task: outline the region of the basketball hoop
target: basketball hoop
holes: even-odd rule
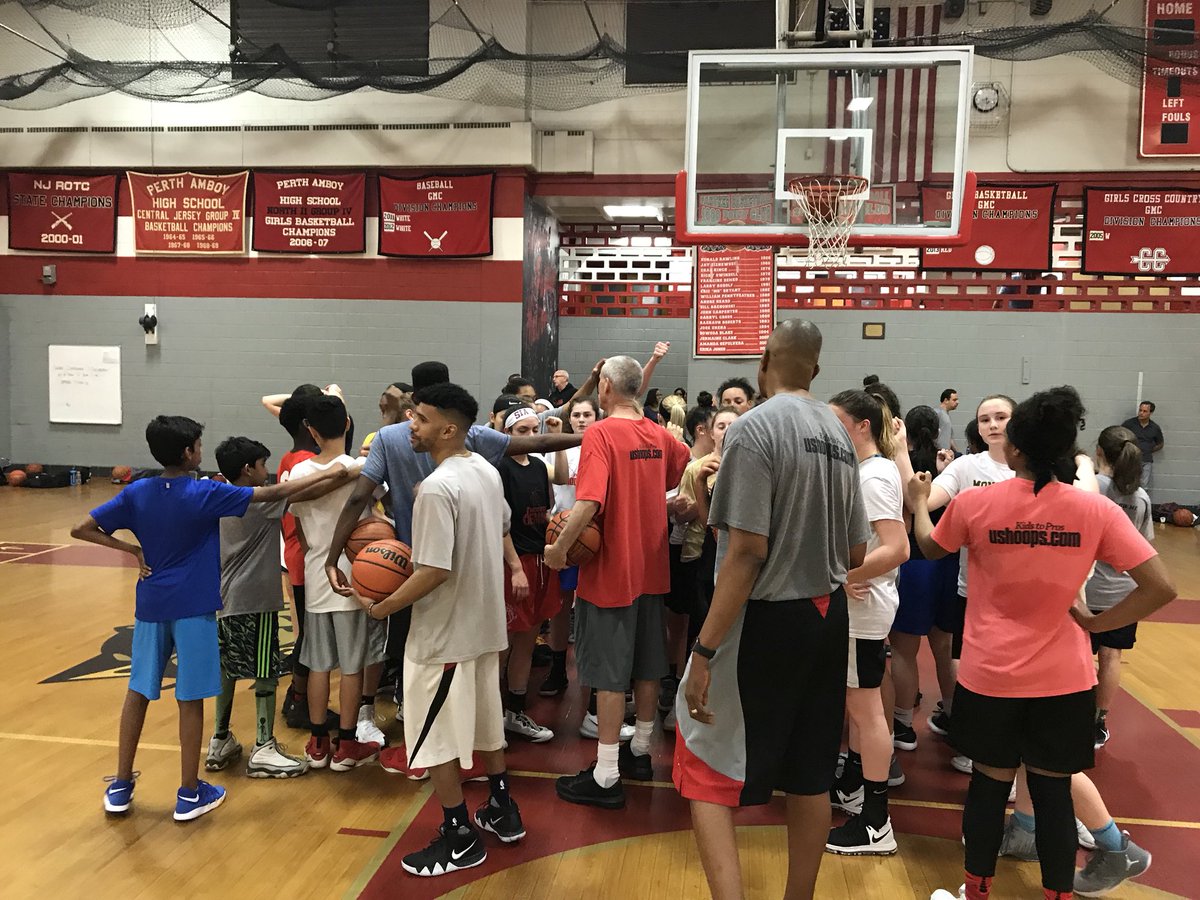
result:
[[[869,180],[863,177],[850,175],[817,175],[791,179],[788,184],[788,190],[797,197],[792,202],[807,222],[809,242],[807,253],[809,267],[831,267],[844,265],[848,257],[848,243],[851,232],[869,192]]]

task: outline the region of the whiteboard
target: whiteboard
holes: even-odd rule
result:
[[[49,404],[49,422],[54,423],[109,424],[122,424],[120,346],[90,346],[48,345]]]

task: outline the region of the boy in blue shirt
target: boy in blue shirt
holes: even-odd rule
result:
[[[351,477],[345,469],[331,469],[316,476],[265,487],[239,487],[214,481],[194,479],[191,473],[200,467],[202,425],[183,416],[157,416],[146,428],[146,440],[153,457],[165,468],[161,477],[138,480],[94,511],[70,533],[76,538],[130,553],[139,563],[130,681],[121,717],[117,773],[104,794],[104,808],[111,813],[124,813],[130,808],[134,789],[134,759],[149,701],[159,697],[164,668],[173,651],[177,657],[176,697],[179,705],[182,775],[174,817],[178,822],[198,818],[223,803],[225,790],[198,779],[204,699],[221,693],[221,672],[215,613],[221,608],[219,522],[224,516],[242,516],[251,502],[265,503],[289,498],[323,482],[342,483]],[[120,528],[133,532],[141,546],[111,537]]]

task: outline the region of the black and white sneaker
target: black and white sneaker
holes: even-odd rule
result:
[[[1094,749],[1101,749],[1106,745],[1110,738],[1110,733],[1107,727],[1106,717],[1101,716],[1097,719],[1095,725]]]
[[[650,754],[638,755],[633,753],[630,744],[621,744],[619,752],[619,770],[622,778],[639,781],[653,781],[654,775],[652,762]]]
[[[936,734],[943,737],[948,735],[950,730],[950,716],[943,709],[939,708],[932,714],[928,720],[928,726],[931,731]]]
[[[526,831],[516,802],[511,800],[506,807],[496,806],[490,798],[480,806],[473,819],[479,828],[494,833],[503,843],[513,843],[525,837]]]
[[[893,744],[894,748],[908,751],[914,751],[917,747],[917,735],[912,725],[906,725],[897,720],[893,720]]]
[[[853,816],[857,816],[862,812],[865,796],[865,788],[861,784],[854,790],[846,793],[836,784],[830,791],[831,805]]]
[[[891,855],[896,853],[898,848],[890,818],[878,830],[866,823],[860,815],[854,815],[842,825],[831,829],[826,846],[827,852],[842,855]]]
[[[411,874],[423,877],[434,877],[480,865],[486,860],[487,854],[481,837],[475,829],[466,825],[448,833],[444,824],[439,827],[438,836],[423,850],[409,854],[402,859],[402,868]]]
[[[562,800],[581,805],[589,805],[609,809],[619,809],[625,807],[625,797],[622,784],[619,780],[609,788],[603,788],[596,782],[593,774],[595,764],[575,775],[560,776],[556,782],[556,793]]]

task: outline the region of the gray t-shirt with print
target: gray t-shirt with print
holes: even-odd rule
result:
[[[1107,610],[1121,601],[1136,588],[1136,583],[1127,573],[1115,571],[1111,565],[1097,560],[1092,576],[1086,584],[1085,592],[1088,609],[1099,611]],[[1153,541],[1155,536],[1150,499],[1145,490],[1139,487],[1133,495],[1124,495],[1119,492],[1109,475],[1097,474],[1100,493],[1121,507],[1134,525],[1148,541]]]
[[[221,591],[223,606],[217,617],[278,611],[284,608],[280,561],[281,519],[287,508],[287,500],[270,503],[251,503],[241,518],[228,517],[220,519]]]
[[[843,426],[824,402],[791,394],[779,394],[749,410],[730,426],[725,436],[720,468],[710,510],[709,523],[720,529],[717,562],[719,568],[727,549],[729,527],[767,536],[769,553],[750,594],[751,599],[786,600],[823,596],[845,583],[851,546],[866,543],[871,533],[861,494],[856,453]]]

